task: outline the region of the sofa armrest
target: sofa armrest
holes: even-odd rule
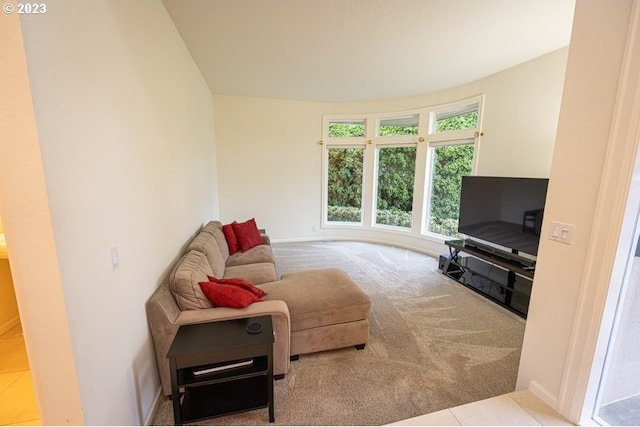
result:
[[[265,315],[271,315],[275,339],[273,351],[274,355],[274,375],[286,374],[289,368],[290,352],[290,319],[288,307],[284,301],[278,300],[273,300],[269,301],[262,301],[251,304],[245,308],[239,309],[224,307],[217,307],[209,309],[192,310],[182,311],[175,322],[180,325],[254,317]]]
[[[164,325],[152,324],[152,331],[163,393],[167,396],[171,394],[169,363],[166,355],[180,325],[184,325],[253,317],[264,315],[271,315],[272,319],[275,338],[273,353],[274,359],[274,375],[286,374],[289,368],[290,358],[290,319],[287,304],[280,300],[255,302],[243,309],[238,309],[223,307],[218,307],[203,309],[180,311],[174,319],[164,318],[162,322]]]
[[[262,233],[261,235],[262,241],[264,245],[271,245],[270,238],[267,234]]]

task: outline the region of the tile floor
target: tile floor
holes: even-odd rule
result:
[[[0,425],[40,425],[39,414],[35,398],[21,326],[19,325],[0,336]]]
[[[607,405],[602,406],[599,411],[598,415],[610,425],[629,426],[640,426],[640,395],[636,395]]]
[[[401,421],[391,425],[422,426],[515,426],[519,425],[526,426],[556,426],[573,424],[558,414],[529,391],[524,390],[468,404]]]

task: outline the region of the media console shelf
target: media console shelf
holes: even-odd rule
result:
[[[449,248],[449,256],[443,256],[445,261],[441,264],[443,274],[454,279],[460,283],[524,318],[527,317],[529,302],[533,280],[535,263],[533,261],[515,254],[499,250],[473,242],[462,240],[452,240],[444,242]]]

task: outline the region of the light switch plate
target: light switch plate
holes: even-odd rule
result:
[[[116,246],[112,246],[110,249],[110,254],[111,260],[112,270],[114,270],[119,267],[119,258],[117,248]]]
[[[551,227],[549,239],[555,241],[567,244],[572,244],[575,228],[574,224],[568,224],[554,221],[551,223]]]

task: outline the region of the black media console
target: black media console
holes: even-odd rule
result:
[[[522,317],[526,319],[534,275],[535,261],[516,254],[503,251],[487,245],[467,240],[453,240],[444,242],[449,248],[449,255],[441,255],[440,266],[444,274]]]

